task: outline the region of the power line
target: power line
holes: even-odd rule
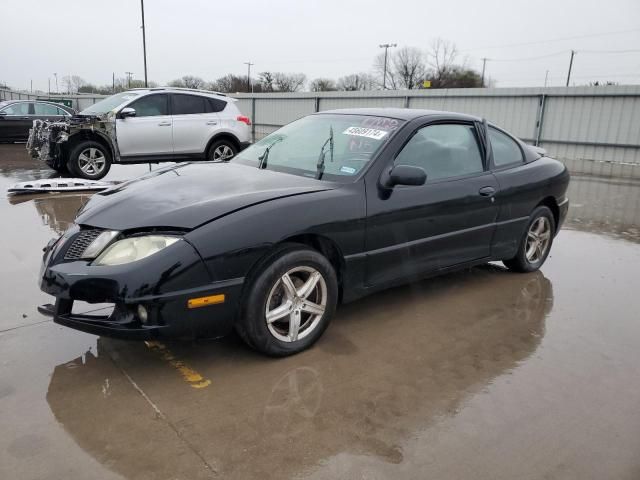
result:
[[[497,58],[499,59],[491,58],[487,59],[488,61],[497,62],[512,62],[527,61],[547,58],[555,56],[562,55],[566,54],[566,50],[562,51],[549,54],[539,56],[531,57],[514,58],[508,59],[503,59]]]
[[[636,32],[640,31],[640,28],[633,29],[613,32],[604,32],[592,34],[588,34],[569,37],[562,37],[551,39],[529,42],[518,43],[477,47],[470,49],[461,50],[461,52],[467,52],[488,49],[503,48],[532,45],[557,42],[562,41],[596,37]]]

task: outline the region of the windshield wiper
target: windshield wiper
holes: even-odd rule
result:
[[[264,169],[267,167],[267,163],[269,154],[270,151],[273,146],[284,139],[284,137],[279,137],[266,147],[262,155],[258,157],[259,163],[258,168],[260,169]]]
[[[329,138],[323,143],[318,160],[316,174],[315,179],[321,179],[324,173],[324,166],[326,153],[325,150],[326,145],[329,144],[330,157],[330,161],[333,162],[334,145],[334,141],[333,132],[332,126],[330,126]]]

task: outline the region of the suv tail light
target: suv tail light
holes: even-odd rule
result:
[[[241,115],[238,115],[236,119],[237,121],[242,122],[249,126],[250,124],[251,126],[251,121],[249,117]]]

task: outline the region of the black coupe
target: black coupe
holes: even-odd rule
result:
[[[543,264],[568,210],[567,188],[570,177],[564,165],[480,118],[454,113],[404,109],[351,109],[324,112],[304,117],[272,133],[231,160],[219,163],[187,163],[160,170],[95,195],[78,214],[75,226],[45,248],[40,288],[57,298],[55,304],[39,308],[60,324],[99,335],[144,339],[162,336],[221,336],[234,328],[251,347],[276,357],[299,352],[316,342],[329,323],[339,302],[348,302],[386,287],[461,268],[501,259],[513,271],[532,272]],[[78,314],[72,309],[74,301],[113,304],[110,315]]]

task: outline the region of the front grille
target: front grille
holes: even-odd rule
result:
[[[87,230],[82,230],[75,238],[67,250],[64,256],[65,260],[73,260],[81,258],[86,249],[103,231],[99,229],[89,229]]]

